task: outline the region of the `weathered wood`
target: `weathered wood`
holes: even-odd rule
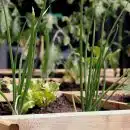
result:
[[[4,94],[8,100],[8,101],[12,102],[13,100],[13,94],[11,93],[4,93]],[[0,102],[6,102],[6,101],[0,94]]]
[[[2,75],[7,76],[12,75],[12,70],[10,69],[0,69],[0,75]],[[114,69],[106,69],[106,77],[115,77],[115,73]],[[65,72],[65,69],[58,69],[54,70],[54,73],[57,74],[63,74],[64,76]],[[35,69],[33,73],[33,76],[39,76],[37,77],[41,76],[41,70],[39,69]],[[116,70],[116,77],[119,77],[120,75],[120,70],[118,67]],[[105,70],[101,69],[101,76],[100,74],[101,78],[104,74],[104,71]],[[17,75],[19,71],[17,69],[16,73]],[[125,72],[127,69],[122,70]]]
[[[63,80],[62,78],[48,78],[44,80],[47,81],[51,81],[60,83],[64,81]],[[10,83],[14,80],[13,79],[8,77],[3,77],[5,78],[0,78],[0,79],[9,83]],[[40,78],[32,78],[31,80],[33,81],[42,80],[44,79]],[[17,78],[15,79],[16,83],[19,83],[19,79]],[[70,82],[72,81],[67,81]],[[26,82],[26,79],[25,80]]]
[[[130,110],[126,110],[128,111],[106,111],[92,112],[88,112],[70,113],[49,114],[37,115],[32,115],[14,116],[0,117],[0,120],[7,120],[5,119],[12,121],[17,124],[19,125],[19,130],[116,130],[114,129],[121,130],[129,130],[130,128]]]
[[[111,100],[107,100],[107,101],[104,99],[101,100],[101,105],[104,109],[111,110],[119,110],[130,109],[130,105],[127,103],[117,101]],[[70,102],[72,102],[72,96],[73,96],[76,103],[80,103],[79,98],[80,100],[80,92],[78,91],[74,91],[72,92],[63,92],[63,93]],[[123,91],[118,91],[113,94],[113,95],[120,94],[118,95],[124,94]],[[109,91],[107,94],[108,96],[112,94],[113,91]],[[82,95],[85,96],[85,94]],[[100,91],[99,92],[100,94]]]
[[[7,76],[12,75],[12,70],[10,69],[0,69],[0,75]],[[41,70],[39,69],[35,69],[33,73],[33,76],[41,76]],[[63,69],[57,69],[53,72],[56,74],[64,74],[65,72],[65,70]],[[16,74],[20,73],[18,72],[20,71],[16,70]],[[22,72],[22,71],[21,70],[21,72]]]
[[[106,84],[108,86],[112,85],[114,83],[120,79],[119,77],[106,77]],[[126,85],[130,83],[130,81],[127,79],[127,77],[122,78],[119,82],[117,82],[117,85],[121,85],[122,84]],[[103,82],[103,78],[100,78],[101,83]],[[125,81],[125,82],[124,81]],[[124,83],[123,83],[124,82]]]
[[[3,120],[1,120],[0,123],[0,130],[19,130],[19,128],[18,124],[15,124],[9,121]]]
[[[62,78],[49,78],[44,80],[52,81],[60,83],[64,82],[68,83],[72,83],[72,81],[68,79],[66,80],[65,80]],[[113,77],[115,78],[111,77],[106,77],[106,83],[108,86],[113,84],[114,83],[118,80],[119,80],[119,77]],[[125,84],[129,84],[130,83],[129,79],[128,81],[126,77],[122,78],[117,84],[118,85],[119,84],[123,84],[121,83]],[[0,79],[4,79],[3,80],[8,82],[12,82],[12,78],[4,77],[6,78],[0,78]],[[39,80],[43,80],[40,78],[32,78],[33,81]],[[103,78],[101,76],[100,80],[101,84],[103,82]],[[17,84],[19,79],[17,78],[16,78],[16,79]]]

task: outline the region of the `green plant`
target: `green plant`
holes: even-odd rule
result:
[[[2,44],[5,39],[6,41],[6,33],[7,31],[5,18],[5,14],[6,12],[8,27],[10,31],[10,34],[12,38],[12,42],[19,40],[17,39],[21,29],[20,24],[20,15],[15,5],[13,4],[9,1],[9,2],[4,3],[5,9],[5,13],[4,11],[1,4],[0,9],[0,41]]]
[[[82,34],[83,36],[83,0],[81,0],[80,9],[81,16],[80,21],[80,80],[81,94],[81,98],[82,110],[85,111],[90,111],[99,110],[101,106],[101,101],[102,99],[108,91],[114,87],[117,82],[125,76],[127,72],[121,77],[113,84],[106,90],[105,89],[106,83],[104,79],[104,88],[102,89],[102,93],[100,97],[98,94],[100,79],[100,74],[102,66],[103,66],[104,69],[106,69],[104,63],[105,60],[106,62],[106,59],[109,53],[109,50],[113,42],[114,41],[109,39],[111,38],[114,39],[115,35],[113,37],[112,35],[116,27],[118,22],[124,11],[128,6],[129,3],[126,3],[121,12],[117,18],[110,31],[107,37],[105,39],[104,33],[104,29],[105,23],[107,16],[107,12],[103,12],[100,19],[102,20],[101,25],[101,36],[99,44],[100,48],[100,53],[98,57],[97,56],[96,66],[93,60],[94,56],[95,39],[96,27],[98,21],[96,21],[96,1],[93,1],[92,11],[91,16],[91,24],[92,22],[90,29],[92,28],[92,46],[90,59],[90,63],[88,64],[87,62],[83,62],[83,52],[82,48],[83,40]],[[90,31],[89,29],[86,38],[85,55],[85,59],[89,58],[88,57],[87,53],[87,49],[89,42],[89,38],[90,34],[89,31]],[[83,94],[83,76],[85,80],[85,97]],[[123,85],[118,85],[114,91],[113,90],[113,94],[117,89],[121,87]],[[111,4],[107,6],[107,10],[109,10],[111,8]],[[88,70],[88,73],[85,71]],[[105,80],[105,76],[104,74],[104,78]],[[83,71],[84,68],[84,73]]]
[[[19,83],[20,84],[16,85],[16,80],[15,75],[16,67],[17,55],[14,59],[12,53],[12,51],[11,42],[12,44],[12,39],[9,27],[8,22],[6,11],[7,11],[5,6],[3,0],[1,0],[3,12],[4,12],[5,21],[7,30],[7,36],[9,47],[10,56],[11,60],[11,64],[13,76],[13,105],[11,105],[5,95],[1,92],[0,93],[3,97],[8,103],[14,115],[15,114],[22,114],[23,107],[25,102],[25,99],[27,95],[29,89],[31,85],[31,81],[32,75],[34,64],[34,54],[35,50],[36,36],[38,25],[42,18],[45,14],[47,11],[49,7],[45,10],[45,6],[44,9],[42,11],[40,16],[38,20],[36,20],[35,15],[33,8],[32,9],[32,21],[30,31],[30,35],[27,42],[28,49],[27,56],[25,63],[25,67],[24,65],[22,74],[20,73]],[[20,70],[19,70],[20,72],[22,71]],[[20,39],[20,34],[19,37]]]
[[[102,15],[105,13],[106,16],[105,25],[108,25],[104,28],[103,35],[105,37],[107,37],[107,35],[109,32],[112,25],[106,23],[110,20],[116,20],[118,17],[119,10],[120,10],[125,7],[127,2],[128,2],[128,4],[126,8],[125,8],[121,17],[119,21],[118,22],[118,26],[113,30],[115,33],[111,37],[114,35],[113,40],[111,39],[114,45],[115,44],[119,46],[114,46],[117,49],[121,49],[122,37],[122,33],[126,30],[122,30],[123,17],[125,16],[125,13],[130,11],[128,7],[129,7],[129,3],[130,4],[128,0],[115,0],[114,2],[111,0],[96,0],[98,1],[90,0],[84,0],[83,11],[84,9],[83,16],[83,28],[84,28],[82,33],[83,41],[83,45],[88,42],[87,46],[87,50],[91,49],[90,48],[90,45],[92,45],[92,34],[93,32],[91,27],[92,21],[91,23],[92,19],[93,6],[95,6],[96,4],[95,11],[95,16],[94,18],[96,21],[95,33],[98,34],[96,33],[100,34],[97,36],[96,34],[96,40],[98,36],[99,40],[100,40],[101,31]],[[66,43],[72,44],[79,43],[80,39],[80,20],[81,16],[79,11],[75,12],[73,12],[69,17],[65,16],[62,17],[62,21],[67,23],[67,25],[63,27],[63,32],[68,36],[67,40],[68,39]],[[95,43],[95,46],[99,46],[100,48],[100,43],[99,41]],[[112,50],[113,46],[112,44],[109,50]],[[116,37],[119,37],[117,41],[115,42]],[[113,63],[109,66],[113,67]],[[119,56],[117,56],[117,59],[119,59]],[[86,2],[89,3],[87,6]],[[71,38],[69,37],[71,34]],[[86,40],[89,38],[90,40]],[[80,6],[80,1],[79,4]],[[109,6],[109,10],[108,8]],[[70,2],[71,4],[71,1]],[[88,36],[89,34],[89,37]],[[117,64],[118,66],[118,63]]]
[[[79,58],[80,54],[75,52],[77,51],[75,50],[73,51],[71,51],[71,53],[68,58],[64,65],[65,71],[65,73],[63,77],[64,80],[69,79],[73,82],[75,83],[79,83],[80,77],[79,62]]]
[[[56,93],[59,89],[59,84],[54,82],[48,82],[40,81],[36,80],[38,81],[33,82],[35,81],[32,81],[30,86],[31,86],[26,97],[25,102],[23,106],[23,113],[26,113],[29,109],[34,107],[35,106],[42,107],[46,107],[56,99]]]
[[[60,50],[58,46],[54,45],[54,43],[50,41],[50,40],[46,33],[45,34],[45,38],[47,42],[46,44],[47,48],[46,49],[46,53],[43,52],[42,55],[41,56],[41,60],[42,62],[41,67],[42,77],[44,78],[48,78],[50,73],[54,70],[56,61],[58,61],[60,57]],[[42,51],[44,51],[44,46],[45,45],[41,46]],[[44,44],[44,42],[42,43],[43,44]]]
[[[80,56],[79,52],[75,49],[76,50],[71,50],[71,52],[67,60],[64,65],[65,71],[64,79],[66,80],[67,78],[76,83],[79,83],[80,76],[79,61],[79,56]],[[117,68],[118,64],[118,58],[117,58],[119,54],[120,50],[121,49],[117,49],[117,50],[113,52],[111,51],[108,53],[104,62],[106,66],[106,68],[110,66],[113,68]],[[96,65],[98,62],[99,56],[100,58],[101,48],[98,46],[94,46],[93,48],[93,52],[92,51],[92,49],[91,47],[89,51],[94,54],[94,56],[92,60],[93,64],[93,67],[96,67]],[[92,58],[87,56],[86,60],[84,57],[82,58],[84,65],[87,63],[88,67],[89,68],[91,60],[91,59]],[[86,69],[87,74],[88,72],[87,68],[84,68],[83,72],[83,74]],[[101,65],[101,67],[102,69],[104,65]],[[83,81],[84,83],[84,79],[83,77]],[[88,76],[88,74],[86,75]]]

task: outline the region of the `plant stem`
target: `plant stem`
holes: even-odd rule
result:
[[[83,60],[82,62],[83,54],[83,36],[82,38],[83,34],[83,6],[84,0],[81,0],[80,3],[80,87],[81,99],[81,103],[82,111],[84,111],[84,105],[83,92]]]
[[[88,80],[87,75],[88,65],[86,61],[87,59],[87,46],[89,42],[89,35],[88,33],[87,40],[85,47],[85,57],[84,70],[84,81],[85,93],[85,97],[87,97],[88,93],[87,82],[87,78]],[[85,109],[86,109],[87,104],[87,100],[86,98]]]
[[[19,110],[18,111],[20,115],[22,112],[23,105],[27,94],[28,90],[30,86],[32,75],[34,64],[34,53],[36,40],[36,36],[35,23],[35,16],[36,15],[32,14],[33,20],[32,21],[31,34],[31,38],[29,43],[29,47],[27,62],[28,63],[27,66],[27,74],[25,86],[24,91],[23,89],[23,94],[20,100]]]
[[[10,31],[7,18],[5,6],[3,0],[1,0],[2,5],[4,13],[6,25],[7,31],[7,36],[9,47],[9,52],[11,61],[11,65],[13,76],[13,107],[15,107],[16,93],[16,88],[15,75],[15,68],[13,56],[12,49],[12,44],[11,46],[12,43]]]
[[[44,30],[45,39],[46,43],[46,49],[45,56],[43,56],[42,63],[42,73],[43,77],[41,78],[48,78],[48,67],[47,69],[48,65],[49,59],[48,60],[49,54],[49,47],[50,45],[49,46],[50,42],[49,38],[50,40],[49,36],[49,32],[47,28]]]
[[[9,101],[2,91],[0,91],[0,94],[5,100],[8,104],[10,109],[11,109],[13,114],[16,115],[16,113],[14,109]]]
[[[93,62],[93,50],[95,42],[95,38],[96,26],[96,22],[95,17],[94,15],[93,24],[93,31],[92,44],[91,56],[90,61],[89,73],[88,84],[88,92],[89,90],[88,97],[87,95],[89,102],[88,100],[88,104],[85,105],[88,105],[87,110],[89,110],[91,106],[92,100],[93,100],[92,98],[93,94],[92,96],[93,91],[93,87],[95,86],[91,86],[94,84],[92,82],[94,81],[91,81],[96,79],[93,79],[93,73],[94,75],[93,69],[93,65],[94,67]]]
[[[106,93],[112,89],[113,89],[113,88],[122,78],[128,74],[128,71],[124,74],[115,82],[103,93],[102,94],[96,101],[93,105],[93,108],[100,104],[101,100],[102,100]]]

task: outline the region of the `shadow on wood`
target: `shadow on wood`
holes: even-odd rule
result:
[[[15,124],[9,121],[0,121],[0,130],[19,130],[19,128],[18,124]]]

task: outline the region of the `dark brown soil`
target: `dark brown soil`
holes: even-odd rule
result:
[[[74,108],[72,104],[64,97],[66,96],[61,95],[63,96],[61,96],[58,98],[52,103],[47,107],[39,107],[35,106],[34,108],[29,110],[27,114],[38,114],[53,113],[57,113],[70,112],[74,112]],[[10,109],[9,108],[7,103],[0,103],[0,115],[11,115],[12,113]],[[79,106],[77,106],[77,111],[79,112],[81,111],[81,107]]]
[[[65,82],[61,83],[60,87],[60,91],[80,91],[80,85],[75,83],[72,83]],[[99,86],[99,90],[102,90],[103,87],[101,86]],[[83,83],[83,90],[85,88]],[[106,90],[108,87],[110,86],[106,87]]]
[[[1,83],[1,91],[5,93],[10,93],[10,91],[7,87],[7,85],[3,83],[2,85]]]
[[[65,96],[61,95],[63,96],[60,96],[60,97],[55,100],[57,101],[55,101],[49,105],[49,106],[45,108],[46,107],[42,107],[40,108],[36,106],[35,108],[29,110],[28,114],[36,114],[51,113],[57,113],[70,112],[74,112],[74,108],[72,104],[67,100]],[[77,111],[79,111],[80,113],[81,110],[80,106],[77,106]]]
[[[60,87],[60,91],[80,91],[80,85],[75,83],[70,83],[65,82],[61,83]]]
[[[35,106],[34,108],[29,110],[27,114],[40,114],[53,113],[57,113],[70,112],[74,112],[74,108],[72,104],[72,103],[69,102],[63,94],[62,96],[61,96],[58,98],[52,103],[47,107],[39,107]],[[122,102],[126,102],[129,103],[130,101],[130,95],[115,95],[109,98],[112,100],[118,101]],[[0,115],[11,115],[11,110],[9,108],[7,103],[0,103]],[[81,106],[79,105],[76,106],[78,112],[81,112]],[[108,97],[107,95],[103,98],[107,99]],[[105,109],[100,109],[103,110]]]
[[[11,115],[12,113],[10,109],[9,108],[8,104],[6,103],[0,103],[0,115]]]

